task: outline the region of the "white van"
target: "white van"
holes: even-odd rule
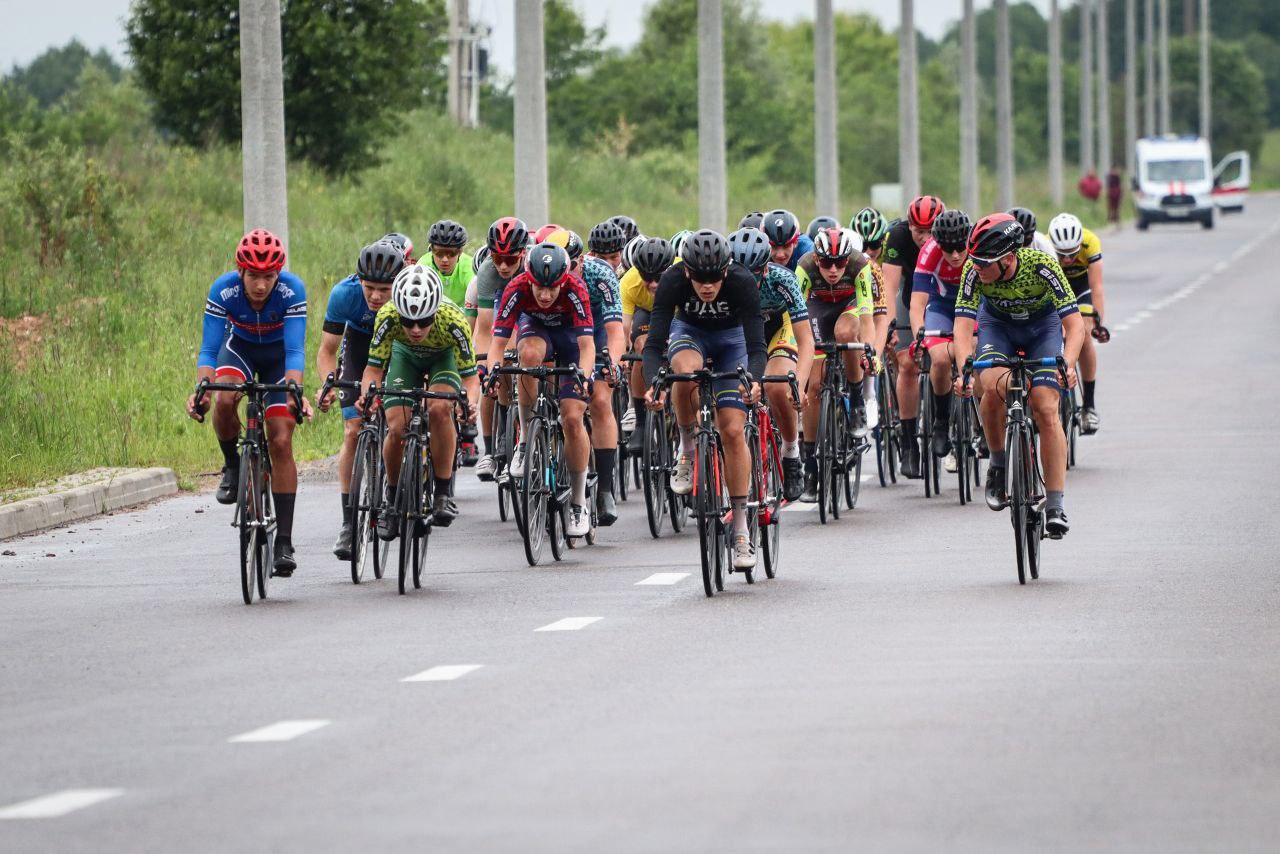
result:
[[[1242,211],[1249,180],[1248,152],[1233,152],[1213,168],[1208,141],[1196,136],[1164,136],[1140,138],[1136,143],[1136,175],[1132,178],[1138,229],[1145,230],[1153,222],[1199,221],[1205,229],[1214,227],[1216,209]]]

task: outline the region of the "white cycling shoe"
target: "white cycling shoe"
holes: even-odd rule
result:
[[[526,463],[526,449],[523,442],[516,447],[508,468],[509,473],[515,477],[523,477],[525,473]]]
[[[582,537],[590,532],[590,519],[588,511],[582,505],[571,504],[568,514],[568,519],[566,527],[566,535],[570,537]]]
[[[621,418],[620,426],[623,431],[628,433],[634,431],[636,420],[635,408],[628,408]]]
[[[492,455],[484,454],[477,462],[475,468],[475,472],[478,478],[482,481],[492,481],[495,475],[496,465]]]
[[[756,549],[746,534],[740,534],[735,537],[733,549],[733,568],[739,570],[755,568],[757,561]]]
[[[675,495],[689,495],[693,490],[693,463],[691,457],[686,454],[681,454],[675,466],[670,479],[670,488]]]

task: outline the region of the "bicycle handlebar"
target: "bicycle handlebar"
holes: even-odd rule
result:
[[[534,377],[540,379],[557,376],[571,376],[575,378],[575,384],[579,386],[580,390],[585,390],[586,378],[577,366],[547,367],[543,366],[527,367],[517,365],[512,367],[502,366],[490,369],[486,378],[488,386],[487,390],[493,386],[498,376],[503,375],[521,375]]]
[[[1060,372],[1065,375],[1067,368],[1064,358],[1060,356],[1035,359],[1027,359],[1020,357],[989,357],[978,360],[974,360],[972,356],[966,360],[964,375],[966,383],[974,370],[996,367],[1005,367],[1013,369],[1023,369],[1037,367],[1057,367]]]
[[[207,405],[201,405],[200,400],[207,391],[226,391],[241,394],[259,394],[264,395],[277,392],[284,392],[292,396],[295,407],[294,416],[297,423],[301,424],[303,420],[303,405],[302,386],[291,380],[285,383],[259,383],[248,381],[241,383],[223,383],[213,382],[206,378],[202,378],[195,388],[197,423],[203,423]]]
[[[759,378],[759,382],[763,384],[784,382],[789,384],[793,400],[800,401],[800,397],[797,379],[794,371],[790,371],[785,375],[765,375]]]
[[[738,379],[743,386],[749,386],[753,381],[751,376],[741,364],[735,371],[721,372],[715,372],[705,368],[693,372],[680,374],[669,372],[666,367],[661,368],[653,384],[655,390],[660,391],[664,385],[680,382],[712,382],[725,379]]]

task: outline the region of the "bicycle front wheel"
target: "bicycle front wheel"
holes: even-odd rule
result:
[[[766,577],[772,580],[776,575],[781,556],[781,510],[784,499],[784,483],[778,451],[779,445],[779,437],[775,427],[773,436],[768,446],[764,468],[767,516],[768,522],[761,539]]]
[[[240,572],[243,602],[247,605],[252,604],[257,594],[257,562],[258,536],[263,519],[259,491],[256,487],[257,469],[256,452],[247,446],[241,453],[239,472],[239,493],[237,501],[236,517],[239,533]]]
[[[421,504],[421,473],[418,467],[420,458],[417,439],[412,437],[406,440],[399,481],[396,506],[392,510],[399,523],[398,564],[398,589],[400,594],[405,594],[415,567],[415,541],[414,530],[416,526],[415,511]]]
[[[721,505],[719,488],[716,482],[714,456],[716,452],[714,443],[708,435],[700,434],[697,440],[695,463],[695,478],[694,507],[697,520],[701,558],[702,577],[706,597],[713,597],[720,585],[716,583],[723,551],[720,520]]]
[[[528,433],[525,437],[525,475],[519,480],[521,509],[522,535],[527,561],[533,567],[540,562],[548,528],[549,477],[548,460],[549,451],[546,425],[539,419],[530,420]]]
[[[418,488],[418,502],[415,508],[411,532],[414,540],[413,549],[413,566],[412,580],[415,589],[420,589],[422,572],[424,568],[431,530],[425,521],[429,515],[432,498],[432,490],[428,485],[433,475],[433,466],[428,443],[424,442],[419,456],[421,472]]]
[[[369,434],[361,433],[358,439],[353,461],[348,500],[351,512],[352,542],[350,562],[351,581],[355,584],[361,584],[366,567],[372,562],[371,540],[378,541],[376,534],[370,527],[371,509],[376,501],[374,490],[375,474],[368,470],[369,450],[372,444]]]
[[[1015,424],[1010,424],[1006,437],[1007,459],[1007,472],[1006,477],[1010,514],[1014,535],[1018,579],[1020,584],[1025,584],[1027,579],[1027,560],[1025,536],[1029,513],[1028,500],[1030,492],[1026,479],[1025,447],[1023,441],[1025,434],[1023,429]]]
[[[647,520],[651,536],[656,539],[660,537],[667,512],[667,486],[669,479],[664,445],[667,441],[667,429],[665,412],[650,412],[645,420],[646,426],[643,436],[643,448],[641,456],[641,468]]]

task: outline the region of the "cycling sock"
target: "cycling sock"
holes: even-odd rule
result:
[[[951,397],[950,393],[939,395],[935,393],[933,398],[936,416],[935,423],[941,425],[948,423],[950,415]]]
[[[520,423],[521,445],[524,441],[524,437],[528,435],[528,425],[531,415],[529,407],[522,403],[517,406]]]
[[[617,447],[612,448],[600,449],[595,450],[598,482],[597,489],[603,493],[609,493],[613,491],[617,461]]]
[[[398,486],[389,484],[386,489],[387,493],[387,502],[389,506],[394,507],[397,499],[398,491]]]
[[[1046,497],[1046,510],[1051,510],[1055,509],[1061,511],[1063,510],[1064,494],[1064,490],[1047,490]]]
[[[692,454],[694,450],[694,425],[685,426],[681,425],[678,428],[680,443],[680,454]]]
[[[293,522],[296,493],[280,493],[272,491],[272,496],[276,514],[277,525],[276,536],[277,540],[291,541],[292,524]]]
[[[644,400],[639,398],[633,398],[631,402],[632,404],[632,409],[635,414],[635,431],[638,432],[643,430],[646,423],[646,419],[648,412],[645,406]]]
[[[234,470],[238,471],[240,461],[238,443],[238,437],[225,440],[219,439],[218,443],[224,457],[224,462],[225,466]]]
[[[1083,392],[1083,407],[1088,408],[1093,408],[1094,404],[1094,397],[1096,380],[1092,381],[1083,380],[1081,384]]]
[[[492,455],[495,447],[494,434],[487,434],[483,436],[484,453],[487,455]]]
[[[573,496],[572,503],[580,507],[585,506],[586,502],[587,470],[579,472],[570,472],[570,477]]]
[[[350,494],[345,492],[340,494],[342,509],[343,520],[344,524],[350,524],[352,520],[352,508],[350,502]]]
[[[806,441],[801,443],[802,453],[802,457],[806,474],[816,473],[816,461],[815,457],[816,447],[816,443]]]
[[[911,437],[915,437],[917,433],[917,418],[913,417],[914,418],[902,418],[901,423],[903,435],[909,438]]]
[[[1006,449],[990,449],[990,460],[989,465],[992,467],[1005,468],[1007,463],[1007,453]]]
[[[735,535],[745,535],[748,533],[747,496],[731,496],[730,501],[732,510],[733,526],[733,531]]]
[[[434,495],[439,496],[443,495],[447,496],[452,494],[452,477],[444,478],[433,476],[434,484]]]
[[[800,443],[798,440],[794,441],[784,441],[781,444],[781,449],[782,457],[786,459],[796,459],[801,456],[800,449]]]

